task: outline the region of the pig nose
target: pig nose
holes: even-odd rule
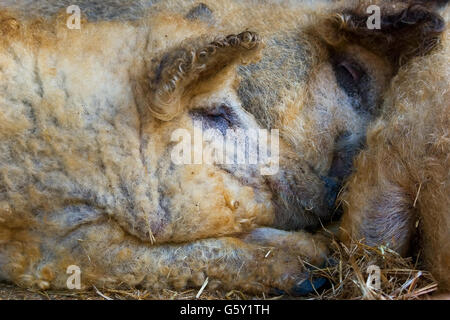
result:
[[[326,203],[329,210],[333,210],[335,207],[335,203],[341,186],[339,180],[335,178],[331,177],[321,177],[321,179],[324,183],[325,191],[325,203]]]

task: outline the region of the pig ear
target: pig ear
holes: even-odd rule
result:
[[[418,4],[403,7],[401,10],[395,10],[396,6],[388,7],[381,7],[381,11],[380,28],[369,29],[367,22],[371,14],[366,14],[365,10],[351,10],[339,15],[339,29],[344,33],[347,40],[358,43],[380,54],[388,57],[396,67],[400,66],[413,57],[427,54],[439,43],[440,35],[445,30],[445,23],[442,17],[431,9]]]
[[[179,48],[173,49],[169,52],[164,54],[153,70],[151,77],[147,79],[147,85],[150,90],[146,90],[146,102],[148,111],[155,117],[164,121],[168,121],[175,117],[182,109],[181,101],[187,89],[201,79],[216,74],[228,66],[237,63],[245,63],[252,59],[262,46],[261,40],[257,34],[249,31],[244,32],[236,35],[231,35],[217,39],[205,45],[198,45],[198,39],[194,45],[186,44]]]

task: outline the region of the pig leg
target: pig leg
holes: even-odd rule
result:
[[[0,247],[0,255],[6,262],[0,267],[0,273],[16,280],[20,284],[28,286],[37,285],[43,288],[67,288],[67,280],[70,275],[65,273],[69,265],[75,265],[80,268],[82,288],[94,285],[98,288],[107,287],[116,287],[122,284],[152,289],[171,288],[179,290],[190,287],[197,288],[209,278],[208,288],[237,289],[249,292],[268,292],[274,289],[292,293],[306,293],[313,290],[308,271],[300,261],[299,257],[316,264],[321,264],[326,256],[327,250],[321,238],[301,232],[285,232],[267,228],[254,230],[252,233],[238,237],[228,237],[200,240],[183,244],[169,244],[153,246],[125,233],[117,224],[111,221],[106,221],[95,224],[82,226],[74,231],[59,238],[42,237],[39,246],[40,255],[32,261],[27,261],[28,265],[17,268],[17,264],[26,260],[20,260],[20,250],[25,248],[24,244],[15,248],[17,252],[7,252],[6,246]],[[20,269],[23,274],[13,274]]]
[[[367,244],[374,246],[385,245],[403,255],[408,253],[410,244],[415,228],[416,217],[414,211],[414,198],[403,188],[386,171],[394,172],[381,161],[366,152],[361,155],[357,162],[358,170],[348,183],[348,190],[343,197],[343,202],[345,210],[341,226],[341,238],[345,241],[364,239]]]

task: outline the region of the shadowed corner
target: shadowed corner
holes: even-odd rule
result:
[[[305,272],[305,279],[295,284],[293,288],[288,292],[278,289],[273,289],[270,293],[274,295],[289,295],[295,297],[302,297],[313,294],[320,295],[320,292],[324,291],[330,287],[331,283],[330,279],[326,277],[320,276],[320,272],[316,272],[334,266],[338,263],[333,258],[329,258],[321,267],[316,267],[312,265],[304,265],[309,270]]]

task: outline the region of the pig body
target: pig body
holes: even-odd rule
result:
[[[323,264],[327,249],[321,238],[301,231],[285,231],[266,228],[276,226],[286,230],[318,226],[320,217],[327,218],[328,208],[322,199],[326,192],[322,179],[307,166],[298,165],[299,158],[284,140],[280,142],[280,170],[273,176],[262,176],[256,166],[191,164],[175,165],[171,158],[173,132],[181,128],[193,134],[194,119],[214,128],[259,129],[257,121],[242,108],[236,89],[239,80],[236,71],[236,64],[255,62],[263,46],[259,34],[248,31],[234,33],[229,26],[213,26],[196,6],[178,4],[170,8],[156,7],[139,19],[129,16],[130,9],[121,17],[107,14],[118,9],[109,3],[94,10],[93,3],[85,3],[89,22],[84,19],[79,30],[66,27],[68,15],[45,2],[21,3],[30,10],[21,11],[20,4],[11,3],[1,13],[1,154],[1,220],[0,278],[25,286],[63,288],[67,286],[67,268],[75,264],[82,271],[82,286],[116,286],[122,283],[154,288],[200,286],[208,276],[211,285],[255,291],[267,291],[272,288],[289,291],[302,290],[309,273],[300,266],[297,256],[301,256],[315,264]],[[281,186],[286,198],[274,198],[273,186]],[[238,4],[229,13],[243,6]]]
[[[308,293],[316,283],[298,257],[314,265],[324,265],[328,251],[324,237],[307,233],[336,218],[335,201],[337,193],[353,170],[353,158],[364,147],[366,127],[384,112],[384,95],[404,61],[429,52],[439,37],[441,18],[424,7],[411,7],[406,3],[382,6],[386,22],[407,19],[408,24],[387,25],[396,42],[381,32],[366,30],[366,3],[354,1],[305,3],[301,1],[255,3],[251,1],[80,1],[82,17],[80,30],[67,27],[69,1],[3,1],[0,12],[0,278],[22,285],[45,288],[67,288],[68,267],[75,265],[82,271],[82,286],[136,286],[179,289],[201,286],[208,277],[209,288],[219,287],[257,292],[280,289],[290,293]],[[173,149],[184,140],[174,133],[184,132],[195,138],[196,122],[203,129],[216,129],[219,134],[230,130],[279,129],[279,162],[271,175],[261,175],[261,165],[195,162],[179,165],[173,161]],[[190,158],[204,160],[195,147]]]

